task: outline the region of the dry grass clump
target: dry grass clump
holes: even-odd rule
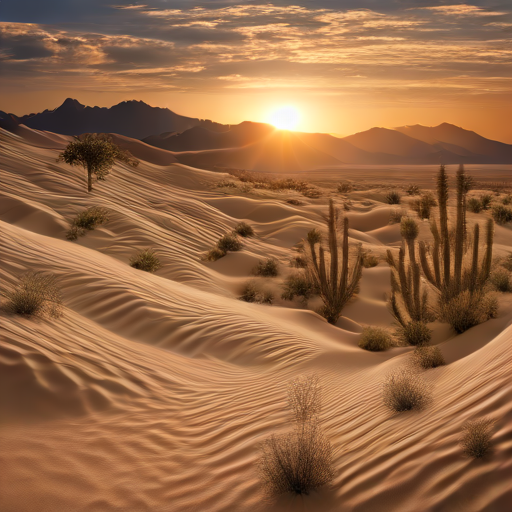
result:
[[[378,265],[379,261],[379,259],[374,255],[370,253],[372,252],[364,252],[363,255],[363,264],[364,268],[372,268]]]
[[[503,199],[502,197],[502,204],[507,206],[511,204],[512,204],[512,196],[511,194],[507,194]]]
[[[420,191],[420,190],[419,186],[415,184],[411,184],[406,190],[406,193],[411,196],[415,195],[419,195]]]
[[[512,272],[512,253],[508,255],[501,264],[505,269],[511,272]]]
[[[11,313],[25,316],[50,317],[58,318],[62,313],[62,299],[60,290],[56,283],[55,275],[49,274],[45,274],[41,272],[29,272],[19,278],[19,283],[5,293],[6,302],[4,308]]]
[[[496,268],[490,275],[490,283],[496,291],[503,292],[512,292],[512,286],[511,277],[509,272],[503,268]]]
[[[430,341],[432,332],[423,321],[410,321],[398,327],[396,333],[397,338],[405,344],[416,346],[426,346]]]
[[[87,209],[77,215],[72,221],[70,230],[67,232],[66,237],[69,240],[75,240],[80,236],[84,236],[87,230],[92,230],[99,225],[103,224],[109,220],[108,214],[108,210],[104,208],[94,206]]]
[[[321,411],[321,389],[318,375],[312,374],[313,375],[301,376],[295,379],[288,384],[288,404],[293,414],[295,421],[300,422],[308,421],[319,415]]]
[[[244,222],[240,222],[235,226],[234,231],[234,232],[242,237],[250,237],[254,236],[254,229],[248,224]]]
[[[427,369],[435,368],[446,364],[443,356],[440,350],[437,346],[417,346],[412,355],[412,361],[415,366],[426,370]]]
[[[469,290],[465,290],[458,295],[447,299],[440,298],[439,306],[441,319],[450,324],[455,331],[460,334],[472,327],[497,316],[498,304],[496,297],[477,290],[472,295]]]
[[[263,304],[267,304],[271,305],[275,299],[271,291],[265,290],[261,290],[254,282],[250,281],[244,285],[243,289],[242,294],[239,298],[240,300],[251,303]]]
[[[362,332],[358,343],[359,347],[365,350],[370,351],[382,351],[386,350],[390,348],[392,344],[392,338],[390,334],[385,330],[381,328],[375,327],[365,327]]]
[[[390,215],[389,224],[393,224],[400,223],[402,218],[402,217],[407,215],[407,211],[399,209],[395,209],[391,211]]]
[[[429,192],[421,195],[420,199],[411,201],[410,205],[413,211],[417,213],[420,219],[430,219],[431,213],[432,208],[437,206],[438,204],[433,194]]]
[[[479,199],[473,197],[468,199],[467,204],[467,208],[470,212],[475,213],[480,213],[482,210],[482,205]]]
[[[400,204],[401,198],[401,197],[398,191],[390,191],[386,196],[386,200],[388,204]]]
[[[278,261],[274,258],[269,258],[263,261],[260,261],[255,269],[254,273],[261,276],[266,277],[276,277],[278,274]]]
[[[292,300],[296,297],[301,298],[302,302],[306,304],[310,298],[318,294],[318,290],[314,283],[303,273],[298,272],[288,276],[284,283],[284,290],[282,294],[282,299],[287,300]]]
[[[216,261],[226,255],[226,252],[222,250],[217,247],[215,247],[211,249],[204,255],[204,259],[208,261]]]
[[[153,249],[148,248],[140,251],[134,256],[130,260],[130,266],[136,269],[142,270],[148,272],[154,272],[160,268],[161,264],[159,259]]]
[[[459,443],[464,453],[469,456],[475,458],[482,458],[488,453],[491,447],[492,432],[494,421],[489,418],[481,418],[483,419],[474,420],[467,422],[462,428],[462,434],[460,438]]]
[[[395,412],[401,412],[416,409],[421,409],[425,407],[430,400],[431,396],[429,387],[419,374],[410,368],[406,367],[402,367],[389,374],[386,379],[383,386],[383,400],[386,407]]]
[[[219,188],[237,188],[237,183],[232,181],[226,180],[222,180],[218,182],[217,182],[216,186]]]
[[[503,205],[497,205],[492,208],[492,216],[495,222],[500,225],[503,225],[507,223],[512,222],[512,209],[507,207]]]
[[[349,182],[340,182],[337,187],[337,191],[340,193],[349,193],[353,191],[353,185]]]
[[[302,254],[299,254],[290,259],[290,266],[296,268],[306,268],[307,266],[307,261],[306,257]]]
[[[238,238],[235,233],[229,233],[222,236],[217,243],[217,248],[225,253],[229,251],[235,252],[241,250],[243,246],[241,242]]]

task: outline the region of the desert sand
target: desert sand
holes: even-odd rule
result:
[[[142,161],[137,168],[116,164],[111,175],[87,194],[83,169],[55,161],[70,138],[24,128],[16,134],[0,131],[0,290],[5,290],[26,270],[52,271],[62,289],[65,309],[62,318],[34,320],[2,313],[0,351],[1,463],[0,508],[3,512],[190,511],[391,511],[506,511],[512,502],[512,295],[500,294],[500,316],[457,336],[445,324],[433,323],[434,337],[448,364],[423,373],[433,390],[433,401],[425,410],[394,415],[382,405],[382,383],[388,372],[406,362],[413,347],[399,347],[373,354],[357,347],[363,325],[394,327],[385,299],[390,290],[389,269],[384,261],[364,271],[359,293],[334,327],[314,312],[314,300],[307,307],[280,300],[280,283],[292,270],[288,264],[295,246],[313,226],[322,229],[330,195],[340,207],[344,199],[332,188],[323,188],[319,199],[306,199],[297,192],[242,191],[216,187],[221,180],[236,180],[227,174],[178,165],[172,153],[124,137],[116,139]],[[318,373],[323,391],[322,425],[334,448],[335,477],[332,485],[306,497],[283,496],[273,503],[264,499],[257,474],[258,446],[269,434],[290,429],[286,400],[286,384],[297,375]],[[389,225],[390,206],[384,202],[384,191],[372,182],[393,181],[391,174],[373,168],[352,168],[310,172],[311,181],[331,187],[342,179],[367,179],[368,189],[352,193],[350,243],[360,242],[377,257],[400,244],[399,225]],[[271,256],[279,259],[281,276],[268,282],[278,298],[273,306],[246,303],[237,299],[258,260]],[[468,419],[485,416],[496,419],[491,457],[475,461],[463,455],[457,443],[461,428]],[[203,262],[202,255],[241,220],[252,225],[258,236],[244,240],[244,249],[214,262]],[[111,221],[73,242],[64,238],[70,221],[80,210],[92,205],[109,208]],[[136,250],[152,246],[160,256],[162,268],[152,275],[132,268],[127,263]],[[428,176],[414,167],[395,171],[397,184],[415,181],[428,189],[437,168],[431,165]],[[501,181],[510,177],[510,166],[466,167],[478,180]],[[496,226],[494,254],[502,257],[512,250],[512,227]],[[468,214],[468,222],[483,221],[485,214]],[[429,237],[428,223],[421,224],[420,237]],[[303,202],[298,207],[285,202],[291,197]]]

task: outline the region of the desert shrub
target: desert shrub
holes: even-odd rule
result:
[[[492,216],[494,220],[497,224],[502,225],[512,221],[512,209],[502,205],[497,205],[492,208]]]
[[[254,282],[250,281],[244,285],[243,289],[242,294],[239,299],[246,302],[262,304],[272,304],[274,300],[274,297],[271,291],[265,290],[261,290]]]
[[[403,325],[401,325],[397,328],[396,335],[399,340],[406,344],[416,346],[426,346],[430,341],[432,332],[423,321],[411,321]]]
[[[55,276],[51,274],[45,274],[41,272],[29,272],[19,278],[19,283],[5,293],[6,300],[5,307],[10,313],[26,316],[51,317],[58,318],[62,313],[62,299],[60,290],[57,285]]]
[[[84,236],[87,230],[92,230],[99,225],[106,223],[109,219],[108,214],[108,210],[104,208],[94,206],[86,209],[77,215],[72,221],[70,230],[66,233],[66,238],[70,240],[75,240],[80,236]]]
[[[296,268],[306,268],[307,266],[307,261],[306,257],[302,254],[299,254],[295,256],[290,260],[290,266]]]
[[[512,196],[510,193],[503,198],[502,199],[502,204],[507,206],[511,204],[512,204]]]
[[[303,273],[295,273],[287,277],[284,283],[284,290],[281,297],[285,300],[292,300],[296,297],[300,297],[305,304],[312,297],[318,293],[318,291],[312,281]]]
[[[242,237],[250,237],[254,236],[254,231],[252,227],[248,224],[244,222],[240,222],[235,226],[234,231],[234,232]]]
[[[504,268],[511,272],[512,272],[512,253],[505,258],[501,264]]]
[[[388,204],[400,204],[401,198],[399,192],[395,191],[390,191],[386,196],[386,200]]]
[[[205,259],[209,261],[216,261],[226,255],[226,251],[222,250],[217,247],[213,247],[215,248],[210,249],[204,256]]]
[[[488,418],[481,418],[483,419],[474,420],[467,422],[462,428],[462,434],[460,438],[459,443],[464,453],[469,456],[475,458],[482,458],[488,453],[491,447],[492,432],[494,421]]]
[[[490,275],[490,282],[493,287],[496,291],[503,292],[512,292],[512,285],[511,281],[510,274],[506,269],[496,268]]]
[[[312,420],[320,414],[321,410],[321,389],[318,376],[314,373],[313,375],[301,376],[291,381],[288,385],[288,404],[296,422],[304,422]]]
[[[468,199],[467,204],[467,208],[470,212],[475,213],[480,213],[482,210],[482,204],[479,199],[472,197]]]
[[[420,191],[420,190],[419,186],[415,184],[411,184],[406,190],[406,193],[409,195],[419,195]]]
[[[337,187],[337,191],[340,193],[349,193],[353,191],[353,186],[351,183],[347,182],[340,182]]]
[[[482,194],[480,197],[480,202],[483,210],[488,210],[491,204],[492,200],[492,195],[488,194]]]
[[[388,375],[383,386],[383,400],[386,407],[395,412],[401,412],[414,409],[421,409],[425,407],[430,399],[430,390],[425,382],[417,372],[407,367],[399,368]]]
[[[405,210],[395,209],[390,212],[390,215],[389,224],[393,224],[400,223],[402,218],[402,217],[407,215],[407,213]]]
[[[253,186],[247,183],[245,183],[240,186],[240,192],[244,193],[248,193],[252,191]]]
[[[136,269],[142,270],[148,272],[154,272],[160,268],[161,264],[159,259],[156,255],[153,249],[145,249],[140,251],[134,256],[130,260],[130,266]]]
[[[234,232],[233,234],[226,234],[221,237],[217,243],[217,248],[225,253],[229,251],[233,251],[234,252],[238,251],[243,247],[242,244]]]
[[[268,495],[274,496],[289,493],[300,495],[307,495],[313,490],[319,489],[330,482],[334,477],[331,445],[323,433],[319,425],[315,420],[296,424],[294,431],[280,435],[273,435],[261,445],[261,455],[259,463],[259,469],[264,489]]]
[[[291,205],[300,206],[303,204],[302,202],[296,199],[288,199],[286,202]]]
[[[412,360],[414,365],[419,368],[426,369],[435,368],[446,364],[443,356],[438,346],[417,346],[414,351],[412,355]]]
[[[441,298],[439,303],[440,307],[440,315],[441,319],[450,324],[455,331],[460,334],[472,327],[481,323],[491,318],[495,318],[497,314],[497,310],[498,306],[496,298],[481,291],[476,291],[472,295],[468,289],[451,298]]]
[[[220,188],[237,188],[237,183],[232,181],[226,180],[222,180],[218,182],[217,182],[216,186]]]
[[[363,255],[363,264],[364,268],[372,268],[378,265],[379,261],[379,259],[374,255],[369,252],[364,252]]]
[[[372,351],[383,351],[388,349],[392,344],[392,339],[389,333],[385,330],[381,328],[375,327],[365,327],[362,332],[358,343],[359,347],[365,350]]]
[[[255,270],[255,274],[265,277],[276,277],[278,274],[278,261],[274,258],[270,258],[259,262]]]
[[[438,204],[435,198],[432,193],[426,193],[421,196],[420,199],[415,200],[410,203],[411,208],[416,212],[421,219],[430,219],[431,213],[432,208]]]

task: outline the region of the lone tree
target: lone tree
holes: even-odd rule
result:
[[[88,187],[88,192],[92,191],[92,176],[95,175],[98,180],[104,180],[109,173],[116,160],[125,162],[135,167],[140,163],[129,152],[121,150],[112,140],[107,134],[86,134],[79,137],[75,137],[75,140],[69,143],[65,150],[59,156],[58,161],[63,161],[71,165],[81,165],[87,171]]]

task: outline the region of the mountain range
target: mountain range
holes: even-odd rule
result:
[[[88,107],[69,97],[56,109],[20,117],[0,111],[0,127],[13,131],[21,124],[33,129],[68,135],[79,135],[83,133],[112,133],[141,140],[146,144],[170,152],[173,159],[185,164],[206,169],[217,167],[279,172],[306,170],[345,164],[399,165],[446,164],[472,163],[477,164],[512,164],[512,145],[484,138],[476,133],[447,123],[434,127],[416,125],[393,128],[374,128],[342,138],[325,134],[282,131],[264,123],[244,122],[237,125],[226,125],[207,120],[182,116],[164,108],[152,107],[141,101],[125,101],[110,108]]]

